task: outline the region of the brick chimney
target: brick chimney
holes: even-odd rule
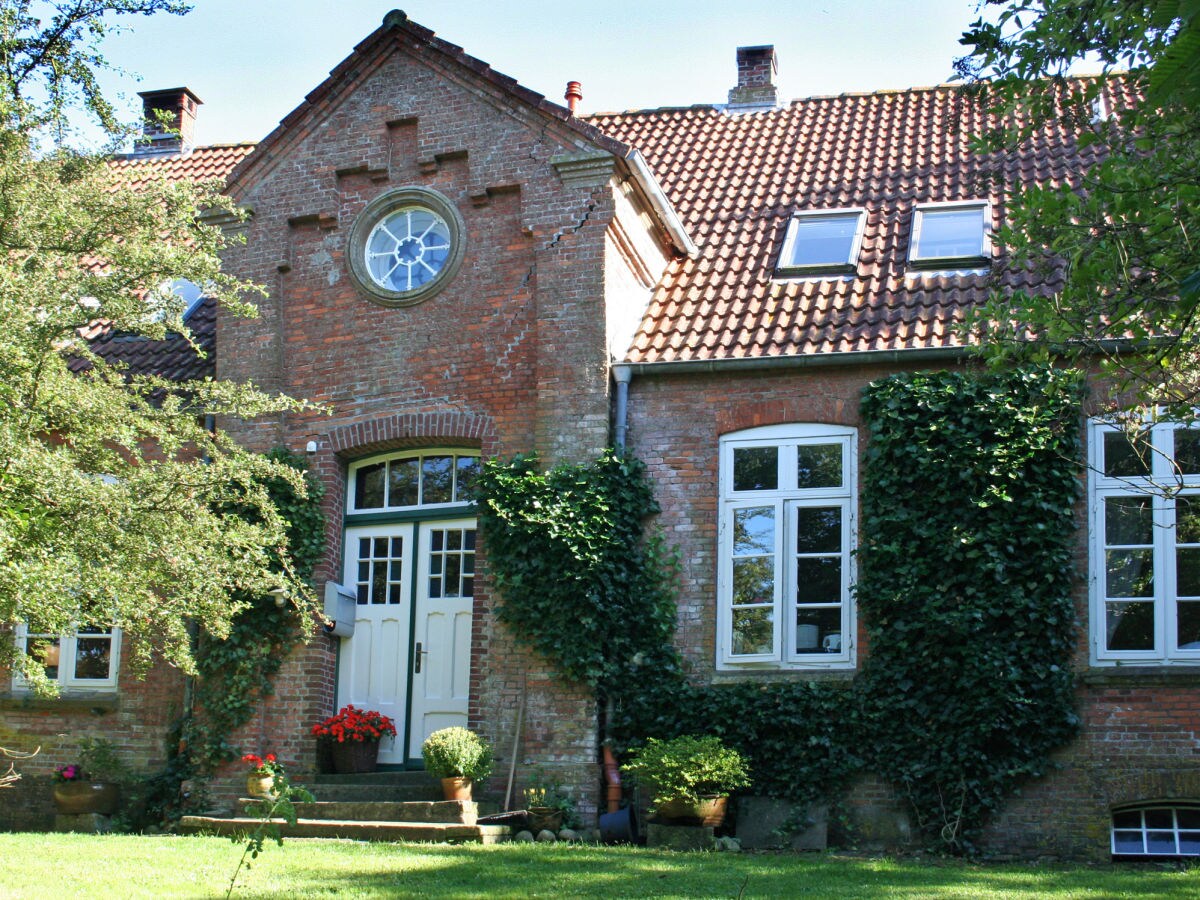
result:
[[[729,91],[728,106],[729,111],[749,111],[771,109],[777,106],[775,78],[777,71],[777,60],[773,45],[737,47],[737,85]]]
[[[134,153],[140,155],[186,152],[194,148],[194,133],[198,107],[202,102],[186,86],[172,89],[138,92],[143,101],[143,135],[135,143]],[[157,112],[166,113],[169,125],[166,129],[158,122]]]

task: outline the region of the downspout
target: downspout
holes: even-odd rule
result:
[[[628,390],[632,375],[632,369],[627,363],[616,363],[611,367],[616,384],[616,391],[614,421],[614,441],[617,451],[625,450],[628,426]]]

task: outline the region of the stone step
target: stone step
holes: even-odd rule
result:
[[[295,825],[289,825],[284,819],[272,819],[284,837],[341,838],[368,841],[493,844],[509,840],[512,830],[507,826],[444,823],[376,822],[310,819],[298,818]],[[258,818],[242,817],[223,818],[203,816],[184,816],[179,823],[179,830],[185,833],[203,833],[233,836],[254,831],[262,823]]]
[[[478,817],[478,808],[474,802],[450,801],[426,802],[381,802],[377,801],[349,802],[319,800],[311,803],[300,802],[294,803],[297,816],[304,819],[349,821],[459,824],[474,825]],[[248,804],[258,802],[244,797],[240,802],[244,812]]]
[[[404,783],[392,784],[323,783],[307,779],[296,784],[308,789],[318,801],[358,803],[356,802],[424,802],[441,801],[442,795],[441,785],[427,778],[421,783],[408,784]]]
[[[393,770],[369,773],[355,774],[314,774],[304,777],[306,783],[328,785],[417,785],[440,784],[424,770]]]

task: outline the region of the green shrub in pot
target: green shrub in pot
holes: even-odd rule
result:
[[[483,781],[490,775],[492,766],[492,750],[489,744],[477,734],[464,727],[451,727],[434,732],[425,741],[422,747],[422,754],[426,770],[435,778],[463,777],[473,782]]]
[[[678,800],[695,803],[706,797],[726,796],[739,788],[749,786],[750,780],[744,760],[736,750],[727,747],[715,736],[684,735],[668,741],[651,738],[632,761],[622,766],[622,771],[631,774],[650,791],[656,807]]]

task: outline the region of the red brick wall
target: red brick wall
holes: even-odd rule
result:
[[[1079,628],[1075,665],[1079,682],[1078,709],[1082,722],[1079,738],[1057,755],[1058,769],[1030,783],[988,825],[985,848],[991,853],[1105,859],[1109,854],[1109,825],[1112,806],[1145,800],[1200,799],[1200,673],[1176,668],[1092,668],[1088,667],[1086,501],[1081,499],[1076,560],[1080,574],[1076,595]],[[784,423],[819,423],[858,426],[861,389],[896,366],[855,368],[826,367],[782,371],[634,377],[629,394],[629,448],[648,463],[663,510],[658,522],[681,552],[678,642],[699,681],[727,681],[748,678],[802,679],[837,675],[717,673],[715,667],[718,477],[718,441],[723,434],[745,428]],[[907,830],[902,800],[873,778],[863,779],[843,804],[860,838],[883,847],[901,842]],[[860,454],[865,451],[867,435],[860,431]],[[865,652],[860,637],[860,663]]]
[[[347,463],[386,449],[438,445],[478,447],[485,457],[537,450],[546,462],[591,457],[608,443],[608,358],[605,350],[604,235],[616,207],[609,184],[564,183],[550,160],[581,149],[577,137],[440,61],[400,52],[361,62],[358,77],[346,92],[328,94],[232,188],[237,200],[255,211],[243,246],[228,253],[228,270],[270,287],[257,320],[218,318],[218,374],[320,402],[324,410],[260,423],[224,422],[240,440],[260,449],[281,443],[301,451],[311,439],[320,446],[312,461],[326,488],[328,554],[317,575],[321,581],[341,573],[341,531]],[[533,656],[495,622],[484,548],[478,559],[472,656],[469,723],[494,742],[498,760],[492,790],[503,792],[522,695],[526,709],[517,762],[559,766],[586,810],[594,808],[597,785],[595,711],[589,691],[558,683],[545,662]],[[410,308],[386,308],[366,300],[348,275],[345,258],[349,229],[366,204],[389,189],[414,185],[440,192],[464,218],[466,249],[461,269],[442,292]],[[246,740],[270,738],[285,761],[311,767],[314,752],[306,728],[334,707],[334,641],[320,636],[285,666],[274,696],[247,730]]]

